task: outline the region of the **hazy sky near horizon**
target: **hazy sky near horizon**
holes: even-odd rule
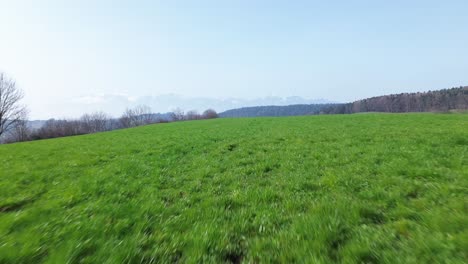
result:
[[[206,0],[181,1],[57,0],[0,0],[0,70],[14,78],[26,94],[25,102],[30,108],[32,118],[78,116],[84,112],[103,110],[116,114],[122,112],[126,102],[138,101],[142,97],[177,94],[189,97],[228,98],[247,98],[300,96],[306,98],[320,98],[343,102],[383,94],[441,89],[468,84],[468,1],[434,1],[430,0],[398,1],[305,1],[244,0],[232,1]],[[155,105],[151,105],[154,111],[168,111]],[[113,104],[112,97],[124,102]],[[104,99],[107,108],[99,109]]]

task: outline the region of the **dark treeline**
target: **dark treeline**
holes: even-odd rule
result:
[[[220,117],[248,117],[271,116],[286,116],[305,115],[328,114],[347,114],[363,112],[391,112],[395,113],[402,112],[444,112],[452,110],[464,110],[468,109],[468,86],[463,87],[416,93],[407,93],[388,95],[359,100],[351,103],[337,104],[322,104],[300,105],[278,106],[268,106],[248,107],[230,110],[220,113]]]
[[[364,112],[390,112],[394,113],[411,112],[444,112],[452,110],[464,110],[468,109],[468,86],[463,87],[424,92],[395,94],[375,97],[356,101],[352,103],[337,105],[323,110],[323,113],[330,114],[344,114]]]
[[[10,143],[35,140],[81,135],[146,125],[152,124],[191,120],[210,119],[219,117],[215,110],[209,109],[200,114],[196,111],[192,110],[185,113],[181,109],[177,109],[170,113],[164,114],[158,114],[152,113],[150,108],[146,106],[138,106],[131,109],[126,109],[120,118],[113,118],[102,112],[97,112],[89,114],[84,114],[80,119],[52,119],[48,120],[39,128],[32,128],[28,125],[26,119],[22,122],[16,122],[14,126],[3,136],[2,143]]]
[[[222,117],[250,117],[273,116],[287,116],[308,115],[319,114],[325,109],[331,109],[339,105],[334,104],[309,104],[311,105],[303,104],[298,105],[278,106],[267,106],[247,107],[229,110],[226,111],[219,114],[221,118]]]

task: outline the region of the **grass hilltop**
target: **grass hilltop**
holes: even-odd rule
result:
[[[241,262],[368,263],[467,263],[468,254],[468,114],[435,114],[369,114],[237,119],[221,119],[160,124],[96,134],[0,146],[0,263],[145,263],[188,262],[237,263]]]

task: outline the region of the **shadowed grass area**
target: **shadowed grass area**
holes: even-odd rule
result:
[[[162,124],[90,135],[0,146],[0,263],[123,263],[198,262],[227,263],[253,262],[358,263],[466,263],[468,242],[468,114],[360,114],[277,118],[223,119]]]

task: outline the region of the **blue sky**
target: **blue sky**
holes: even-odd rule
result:
[[[25,103],[29,105],[33,119],[63,116],[78,116],[84,112],[104,110],[116,115],[123,111],[126,103],[131,104],[143,98],[174,94],[190,97],[248,99],[272,96],[286,97],[323,98],[333,101],[350,101],[366,97],[391,93],[431,90],[468,84],[468,1],[262,1],[202,1],[108,1],[0,0],[0,69],[16,79],[18,84],[26,93]],[[154,111],[167,111],[169,106],[150,105]],[[120,103],[112,102],[117,97]]]

